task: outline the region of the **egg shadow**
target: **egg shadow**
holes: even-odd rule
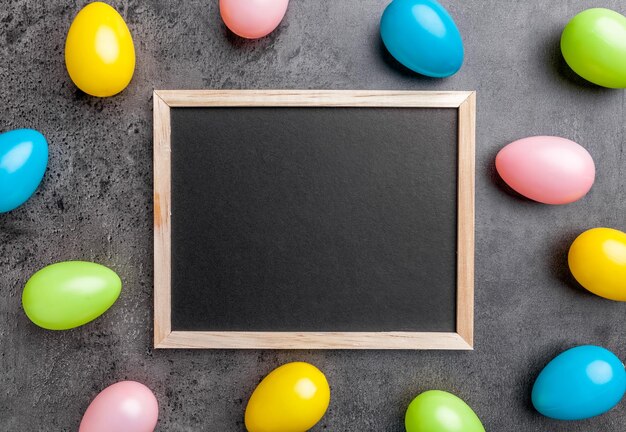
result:
[[[282,30],[282,29],[287,26],[282,23],[275,29],[267,35],[263,37],[254,39],[250,39],[239,36],[231,30],[221,21],[221,32],[224,37],[230,46],[238,50],[249,51],[253,51],[257,49],[265,49],[271,47],[279,36]]]
[[[560,42],[562,30],[558,29],[553,32],[546,40],[546,49],[539,51],[545,54],[544,64],[548,66],[549,72],[563,83],[577,90],[582,90],[586,92],[597,94],[611,93],[616,90],[603,87],[586,80],[573,71],[563,57],[560,46]]]
[[[91,95],[74,86],[73,90],[70,85],[70,90],[72,93],[72,97],[75,103],[88,108],[97,114],[107,110],[114,110],[123,105],[127,97],[126,95],[128,91],[127,88],[112,96],[99,97]]]
[[[75,102],[86,104],[99,111],[102,111],[104,104],[106,98],[102,98],[93,96],[88,94],[77,87],[74,87],[73,98]]]
[[[522,195],[509,186],[502,178],[497,171],[495,162],[497,154],[503,146],[500,147],[500,148],[492,153],[489,159],[490,163],[488,167],[485,171],[487,177],[491,184],[517,202],[535,206],[544,205],[528,198]]]
[[[527,364],[525,368],[520,368],[520,371],[515,381],[516,392],[519,396],[517,397],[520,403],[528,412],[533,414],[538,417],[544,418],[535,408],[532,402],[532,390],[535,382],[540,373],[547,365],[553,359],[564,351],[572,347],[572,344],[560,343],[554,343],[548,346],[543,346],[539,354],[529,356]]]
[[[405,78],[411,79],[411,80],[423,82],[425,84],[432,84],[444,82],[446,78],[435,78],[420,74],[412,70],[405,66],[393,57],[386,47],[378,30],[374,34],[375,41],[375,45],[377,48],[377,54],[384,64],[398,74]]]
[[[570,246],[580,233],[580,231],[569,230],[563,234],[559,240],[555,242],[549,260],[549,265],[550,271],[554,277],[569,288],[578,295],[581,295],[585,297],[597,297],[581,286],[571,273],[568,262],[568,254]]]
[[[540,355],[532,356],[530,357],[526,366],[516,379],[516,386],[521,404],[528,410],[537,413],[532,402],[532,389],[535,381],[540,373],[553,358],[567,348],[560,344],[554,344],[553,346],[542,349]]]
[[[0,228],[2,231],[2,237],[5,244],[9,243],[11,240],[21,236],[25,236],[30,233],[28,230],[21,228],[15,223],[17,219],[15,216],[16,210],[13,210],[8,212],[0,213]]]

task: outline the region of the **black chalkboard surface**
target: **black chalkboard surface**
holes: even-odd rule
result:
[[[155,268],[168,259],[168,274],[155,274],[155,344],[162,347],[397,348],[471,348],[471,250],[473,235],[473,93],[304,92],[156,92],[155,101]],[[163,233],[162,202],[168,202],[167,232]],[[160,149],[165,141],[166,161]],[[164,176],[162,165],[170,171]]]

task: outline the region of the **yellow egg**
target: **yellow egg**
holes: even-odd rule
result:
[[[250,398],[245,413],[245,424],[248,432],[303,432],[309,430],[323,417],[329,404],[330,398],[330,391],[328,383],[323,373],[313,365],[302,362],[294,362],[278,367],[265,377],[257,387]]]
[[[128,28],[122,17],[113,7],[101,2],[95,2],[87,5],[77,15],[71,25],[67,36],[65,48],[65,59],[68,72],[75,85],[83,91],[93,96],[102,97],[112,96],[122,91],[128,85],[132,78],[135,66],[135,53],[132,37]]]
[[[595,228],[584,232],[577,237],[570,247],[568,258],[570,270],[577,281],[588,290],[597,295],[611,300],[626,301],[626,233],[618,230],[607,228]]]

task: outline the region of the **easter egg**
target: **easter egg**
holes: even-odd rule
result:
[[[444,7],[434,0],[393,0],[386,8],[381,18],[380,27],[380,32],[384,45],[392,56],[399,62],[408,68],[423,75],[439,78],[447,77],[456,73],[462,66],[464,55],[463,42],[459,31],[454,21]]]
[[[286,12],[289,0],[220,0],[219,4],[221,17],[228,28],[234,33],[241,37],[251,39],[261,38],[272,32],[281,22]]]
[[[65,59],[67,70],[72,80],[79,89],[90,95],[100,97],[106,97],[114,95],[125,89],[132,79],[135,67],[135,52],[131,34],[124,20],[114,8],[102,2],[93,2],[84,7],[75,18],[70,27],[65,44]]]
[[[326,411],[330,400],[330,391],[328,383],[323,373],[313,365],[302,362],[294,362],[280,366],[274,370],[263,379],[254,391],[248,402],[245,412],[245,424],[248,432],[305,432],[311,428],[322,418]]]
[[[546,204],[567,204],[580,199],[589,191],[595,181],[595,164],[590,154],[580,145],[570,140],[564,138],[551,136],[536,136],[522,139],[512,142],[500,150],[496,157],[496,168],[500,176],[511,188],[528,198]]]
[[[143,384],[132,381],[121,381],[106,388],[98,394],[88,407],[80,423],[79,432],[151,432],[155,429],[158,418],[158,402],[152,391]]]
[[[73,261],[68,261],[50,265],[38,271],[27,282],[22,293],[22,303],[26,314],[32,322],[43,328],[53,330],[62,330],[74,328],[89,322],[98,317],[111,307],[118,297],[121,290],[121,281],[117,274],[105,266],[91,262]]]
[[[48,161],[48,144],[44,136],[37,131],[30,129],[17,129],[0,134],[0,213],[8,212],[20,206],[30,198],[38,187],[44,175]]]
[[[407,432],[485,432],[484,427],[475,413],[463,400],[452,394],[444,391],[435,390],[431,390],[423,393],[418,396],[410,403],[405,416],[405,426]]]
[[[599,415],[609,410],[619,403],[626,390],[626,373],[623,364],[612,352],[602,347],[587,345],[573,348],[565,351],[556,357],[541,371],[534,384],[532,391],[532,402],[537,411],[548,417],[561,420],[580,420]]]
[[[565,60],[572,70],[585,79],[595,84],[610,88],[626,88],[626,17],[610,9],[598,8],[593,8],[584,11],[575,16],[565,27],[561,37],[561,50]]]
[[[607,228],[594,228],[584,232],[577,237],[570,247],[568,257],[569,267],[575,279],[585,288],[596,295],[609,299],[619,301],[626,301],[626,233],[615,229]]]

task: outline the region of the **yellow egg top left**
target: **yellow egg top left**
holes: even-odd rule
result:
[[[76,16],[69,29],[65,46],[65,59],[68,72],[74,84],[87,94],[99,97],[106,97],[114,95],[125,89],[131,81],[135,67],[135,52],[132,36],[125,22],[121,16],[113,7],[101,2],[95,2],[87,5]]]

